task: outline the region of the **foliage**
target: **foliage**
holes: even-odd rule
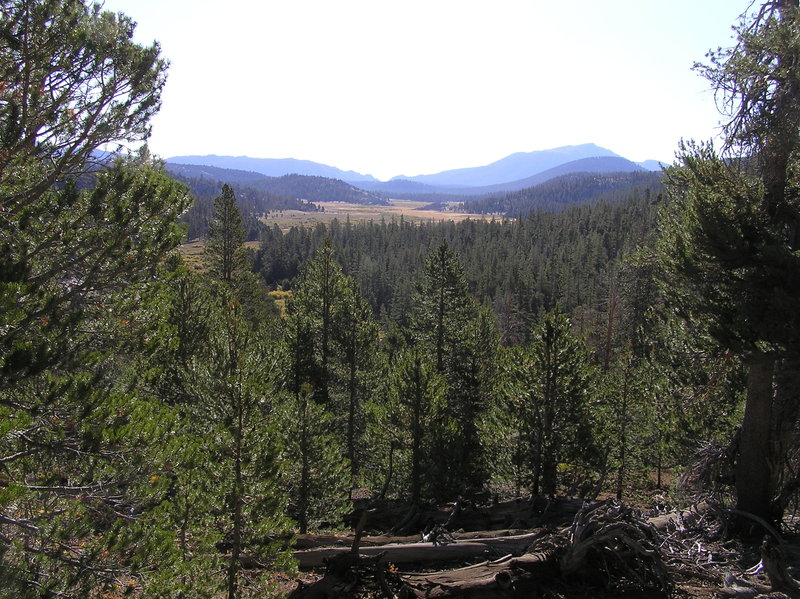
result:
[[[19,490],[2,500],[3,534],[11,548],[3,555],[3,578],[10,593],[35,583],[55,592],[83,595],[88,588],[110,583],[129,572],[134,585],[144,580],[133,572],[149,572],[158,563],[169,570],[168,541],[155,525],[162,490],[148,486],[150,463],[164,458],[158,451],[142,451],[165,433],[171,415],[146,398],[139,398],[113,379],[112,354],[132,349],[129,338],[118,333],[131,323],[121,315],[130,313],[155,265],[180,238],[174,219],[186,204],[182,189],[152,166],[119,163],[99,176],[96,188],[79,192],[69,185],[44,194],[20,213],[20,218],[3,229],[2,319],[0,399],[5,423],[0,440],[4,470],[10,487]]]
[[[415,308],[412,314],[412,339],[446,382],[445,404],[431,430],[433,451],[441,458],[431,464],[432,474],[439,481],[437,492],[443,495],[451,495],[473,487],[479,488],[483,483],[482,459],[477,427],[481,412],[484,408],[480,391],[481,377],[479,352],[482,343],[491,348],[491,337],[479,339],[476,329],[479,325],[477,303],[469,294],[461,263],[456,254],[443,242],[428,255],[415,298]]]
[[[312,344],[309,350],[314,361],[313,368],[308,374],[310,378],[301,382],[310,383],[314,389],[318,401],[326,405],[330,399],[334,313],[342,292],[343,278],[341,267],[335,259],[333,245],[326,241],[317,251],[313,259],[306,262],[303,266],[298,283],[286,305],[288,316],[301,315],[306,321],[307,325],[311,327],[309,340]]]
[[[800,258],[787,242],[785,224],[773,220],[761,207],[764,189],[760,181],[749,176],[741,168],[721,160],[709,146],[688,146],[681,156],[682,168],[668,171],[668,184],[672,194],[670,209],[666,214],[662,243],[666,268],[670,271],[669,297],[687,319],[703,318],[712,334],[723,346],[741,354],[781,351],[798,345],[800,281],[794,274],[800,272]],[[793,208],[800,219],[799,205]]]
[[[329,237],[344,273],[354,277],[384,328],[390,321],[403,326],[409,326],[416,283],[428,254],[444,241],[459,255],[469,291],[481,304],[513,303],[523,342],[534,319],[557,304],[567,313],[582,305],[598,311],[604,309],[602,292],[609,269],[646,238],[645,232],[653,230],[660,195],[646,194],[629,196],[625,201],[576,207],[556,213],[539,212],[511,221],[471,221],[415,224],[404,220],[358,223],[335,221],[314,227],[295,227],[285,232],[274,226],[263,233],[261,246],[254,259],[254,266],[270,287],[291,288],[300,267]]]
[[[552,494],[557,491],[559,481],[571,470],[573,475],[583,472],[587,477],[582,482],[591,481],[588,471],[593,459],[592,444],[593,432],[589,417],[591,394],[594,374],[584,344],[572,333],[570,319],[562,313],[549,313],[533,330],[531,343],[527,347],[511,350],[503,362],[502,384],[504,402],[496,408],[501,411],[494,418],[506,431],[499,431],[503,439],[512,439],[504,463],[516,487],[528,486],[533,494],[543,493]],[[498,434],[497,426],[485,430],[491,435]]]
[[[341,381],[341,412],[346,413],[345,436],[347,457],[350,462],[353,485],[358,479],[366,451],[364,442],[365,428],[365,404],[371,392],[375,390],[381,377],[380,362],[377,356],[379,335],[379,329],[371,308],[362,294],[355,279],[345,276],[338,306],[334,314],[333,334],[334,352],[338,357],[334,366],[337,380]]]
[[[347,475],[349,464],[343,457],[344,452],[338,436],[334,433],[333,420],[326,408],[314,401],[311,387],[305,383],[299,393],[290,396],[285,401],[280,421],[286,445],[286,471],[280,481],[291,499],[288,505],[288,513],[297,521],[299,532],[304,535],[310,528],[337,528],[348,506],[348,492],[350,480]]]
[[[235,272],[245,268],[245,256],[243,247],[244,237],[244,231],[242,227],[242,219],[233,190],[227,185],[223,185],[222,192],[214,201],[214,213],[208,228],[206,242],[206,257],[211,275],[223,282],[229,284],[233,282]]]
[[[64,180],[65,175],[82,173],[97,150],[109,144],[145,140],[149,134],[149,120],[159,108],[161,90],[165,81],[166,62],[159,56],[159,45],[143,47],[132,42],[134,23],[126,16],[103,11],[97,6],[87,6],[80,0],[57,2],[42,0],[3,0],[0,6],[0,78],[3,82],[0,110],[0,140],[3,150],[0,160],[0,192],[3,196],[3,224],[19,218],[23,210],[35,208],[43,194],[48,194],[54,184]]]
[[[378,415],[380,428],[390,445],[390,451],[398,450],[397,463],[403,480],[399,488],[408,493],[412,503],[418,503],[424,495],[429,497],[437,493],[437,485],[441,482],[431,466],[442,457],[437,454],[434,444],[438,429],[453,427],[445,409],[445,381],[430,362],[425,359],[419,349],[410,348],[399,357],[393,370],[389,400]]]
[[[472,213],[499,214],[509,218],[521,217],[536,211],[560,211],[576,204],[589,203],[601,201],[610,202],[619,201],[621,190],[624,194],[623,198],[631,195],[633,190],[647,191],[658,194],[661,190],[661,173],[634,173],[577,173],[561,176],[533,187],[500,195],[493,194],[484,198],[467,200],[458,209]]]
[[[797,315],[798,282],[797,227],[800,217],[797,189],[797,152],[800,142],[800,38],[798,31],[799,8],[794,0],[765,3],[753,16],[745,16],[737,30],[737,45],[731,49],[710,54],[711,64],[700,68],[715,87],[730,118],[725,128],[727,149],[750,153],[739,160],[722,160],[709,146],[686,146],[680,158],[681,167],[669,175],[668,187],[675,206],[668,215],[662,245],[671,302],[687,317],[701,318],[716,341],[742,358],[748,370],[747,395],[736,464],[737,507],[772,522],[779,520],[785,507],[782,488],[797,476],[786,470],[788,453],[796,441],[796,422],[800,404],[796,391],[799,339]]]
[[[229,599],[240,597],[240,558],[245,552],[263,562],[285,561],[287,556],[278,554],[276,545],[263,542],[266,537],[287,530],[288,526],[283,513],[284,502],[278,486],[281,446],[277,423],[280,408],[276,392],[271,384],[277,374],[277,353],[270,351],[268,342],[263,333],[250,327],[232,293],[220,292],[213,315],[207,347],[189,363],[185,384],[193,401],[185,409],[191,414],[195,430],[201,435],[208,462],[202,470],[207,475],[211,474],[210,464],[216,464],[213,486],[206,484],[205,500],[215,515],[214,528],[221,532],[223,543],[230,548],[230,559],[227,567],[226,586]]]

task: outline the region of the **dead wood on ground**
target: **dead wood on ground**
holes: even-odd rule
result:
[[[726,510],[706,504],[648,518],[630,507],[615,501],[585,503],[568,526],[551,526],[523,535],[497,536],[500,532],[467,540],[457,533],[453,542],[441,545],[420,542],[400,543],[398,537],[383,537],[394,542],[381,546],[369,545],[379,538],[363,536],[358,556],[347,549],[347,541],[341,538],[339,547],[328,548],[326,575],[315,584],[296,588],[291,599],[347,597],[398,599],[428,598],[433,599],[468,598],[489,599],[556,596],[610,597],[629,592],[648,597],[689,596],[719,597],[723,594],[739,597],[800,597],[792,564],[798,564],[798,552],[793,555],[785,545],[765,544],[762,548],[748,547],[724,535]],[[323,556],[321,548],[302,553]],[[523,502],[506,502],[502,509],[518,503],[527,508]],[[453,509],[439,511],[452,515]]]

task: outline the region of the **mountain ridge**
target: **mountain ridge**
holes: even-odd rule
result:
[[[209,155],[186,155],[167,158],[166,163],[171,164],[208,166],[233,170],[254,172],[270,177],[279,177],[285,175],[294,174],[323,177],[337,179],[348,182],[361,181],[378,181],[374,177],[351,171],[345,171],[332,166],[307,160],[303,160],[291,158],[255,158],[247,156],[230,156],[211,154]]]
[[[612,151],[592,143],[525,152],[516,152],[484,166],[455,169],[428,175],[420,175],[413,177],[398,177],[394,178],[441,186],[453,186],[482,187],[515,181],[527,178],[560,165],[584,158],[595,157],[622,157]]]
[[[397,188],[401,185],[408,192],[415,188],[421,193],[435,190],[459,193],[464,189],[499,185],[532,177],[540,173],[580,159],[605,157],[624,158],[613,151],[591,143],[526,152],[517,152],[483,166],[461,168],[410,177],[399,175],[382,182],[371,175],[365,175],[351,170],[347,171],[332,166],[310,161],[291,158],[254,158],[246,156],[196,155],[173,156],[165,161],[169,164],[198,165],[253,172],[272,177],[278,177],[289,174],[297,174],[338,179],[372,191]],[[647,170],[659,170],[659,161],[650,160],[635,164]]]
[[[170,174],[178,175],[187,180],[200,180],[213,181],[221,188],[222,183],[239,186],[281,197],[300,199],[310,202],[338,201],[359,204],[386,204],[387,200],[377,194],[357,187],[340,179],[311,175],[290,174],[273,177],[250,171],[211,166],[174,163],[166,162],[166,169]]]

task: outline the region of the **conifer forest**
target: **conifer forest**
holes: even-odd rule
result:
[[[419,222],[401,218],[283,227],[265,220],[270,210],[322,211],[321,204],[301,199],[327,193],[324,180],[306,180],[303,195],[170,174],[145,145],[169,68],[158,44],[138,45],[131,19],[80,0],[0,0],[0,598],[442,597],[799,597],[800,587],[800,11],[797,0],[763,1],[735,29],[734,46],[711,53],[696,69],[715,89],[723,109],[724,145],[685,141],[674,164],[654,175],[595,178],[593,201],[575,201],[589,183],[569,177],[542,189],[482,197],[470,209],[497,217]],[[203,251],[190,257],[182,244],[197,238]]]

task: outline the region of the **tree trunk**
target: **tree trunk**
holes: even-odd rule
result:
[[[422,436],[423,432],[422,427],[422,399],[421,361],[417,355],[414,362],[414,393],[412,411],[412,428],[411,433],[412,437],[411,474],[411,501],[412,505],[418,504],[421,496],[421,486]]]
[[[349,369],[348,380],[349,402],[347,432],[348,457],[350,461],[351,479],[351,485],[355,484],[358,474],[359,466],[356,459],[355,438],[355,425],[357,394],[357,375],[356,352],[354,346],[355,330],[351,330],[351,343],[348,354]]]
[[[627,437],[628,419],[628,397],[629,393],[628,370],[626,367],[623,377],[622,402],[618,415],[620,427],[619,432],[620,441],[618,457],[619,463],[616,480],[616,499],[622,501],[626,464]]]
[[[307,393],[303,393],[297,398],[301,404],[300,408],[301,426],[300,450],[301,454],[301,477],[298,501],[298,525],[300,534],[306,534],[308,527],[308,519],[310,487],[310,461],[309,457],[310,449],[310,443],[308,429],[309,420],[308,407],[309,397]]]
[[[359,554],[366,556],[374,556],[385,552],[385,560],[397,564],[417,563],[428,564],[436,562],[464,561],[493,555],[522,554],[540,534],[539,532],[520,535],[474,539],[439,545],[428,542],[380,545],[360,548]],[[319,567],[323,565],[326,558],[330,560],[334,555],[351,552],[349,548],[328,548],[296,551],[292,554],[301,569]]]
[[[774,522],[771,506],[774,487],[769,460],[772,426],[773,378],[774,359],[762,354],[756,356],[749,361],[746,404],[740,439],[739,456],[736,471],[737,509],[760,517],[769,522]]]
[[[770,463],[774,465],[774,477],[778,499],[773,499],[772,508],[776,521],[780,521],[792,495],[797,488],[799,477],[784,466],[790,451],[800,443],[800,431],[798,427],[800,416],[800,363],[798,357],[786,357],[776,364],[775,385],[775,398],[773,403],[772,422],[773,437],[770,452]]]
[[[242,454],[243,416],[242,398],[237,398],[236,405],[236,413],[237,422],[235,431],[234,464],[234,487],[232,495],[233,511],[233,526],[231,558],[228,570],[228,599],[236,599],[238,588],[238,572],[240,565],[240,558],[242,546],[242,503],[243,499]]]

